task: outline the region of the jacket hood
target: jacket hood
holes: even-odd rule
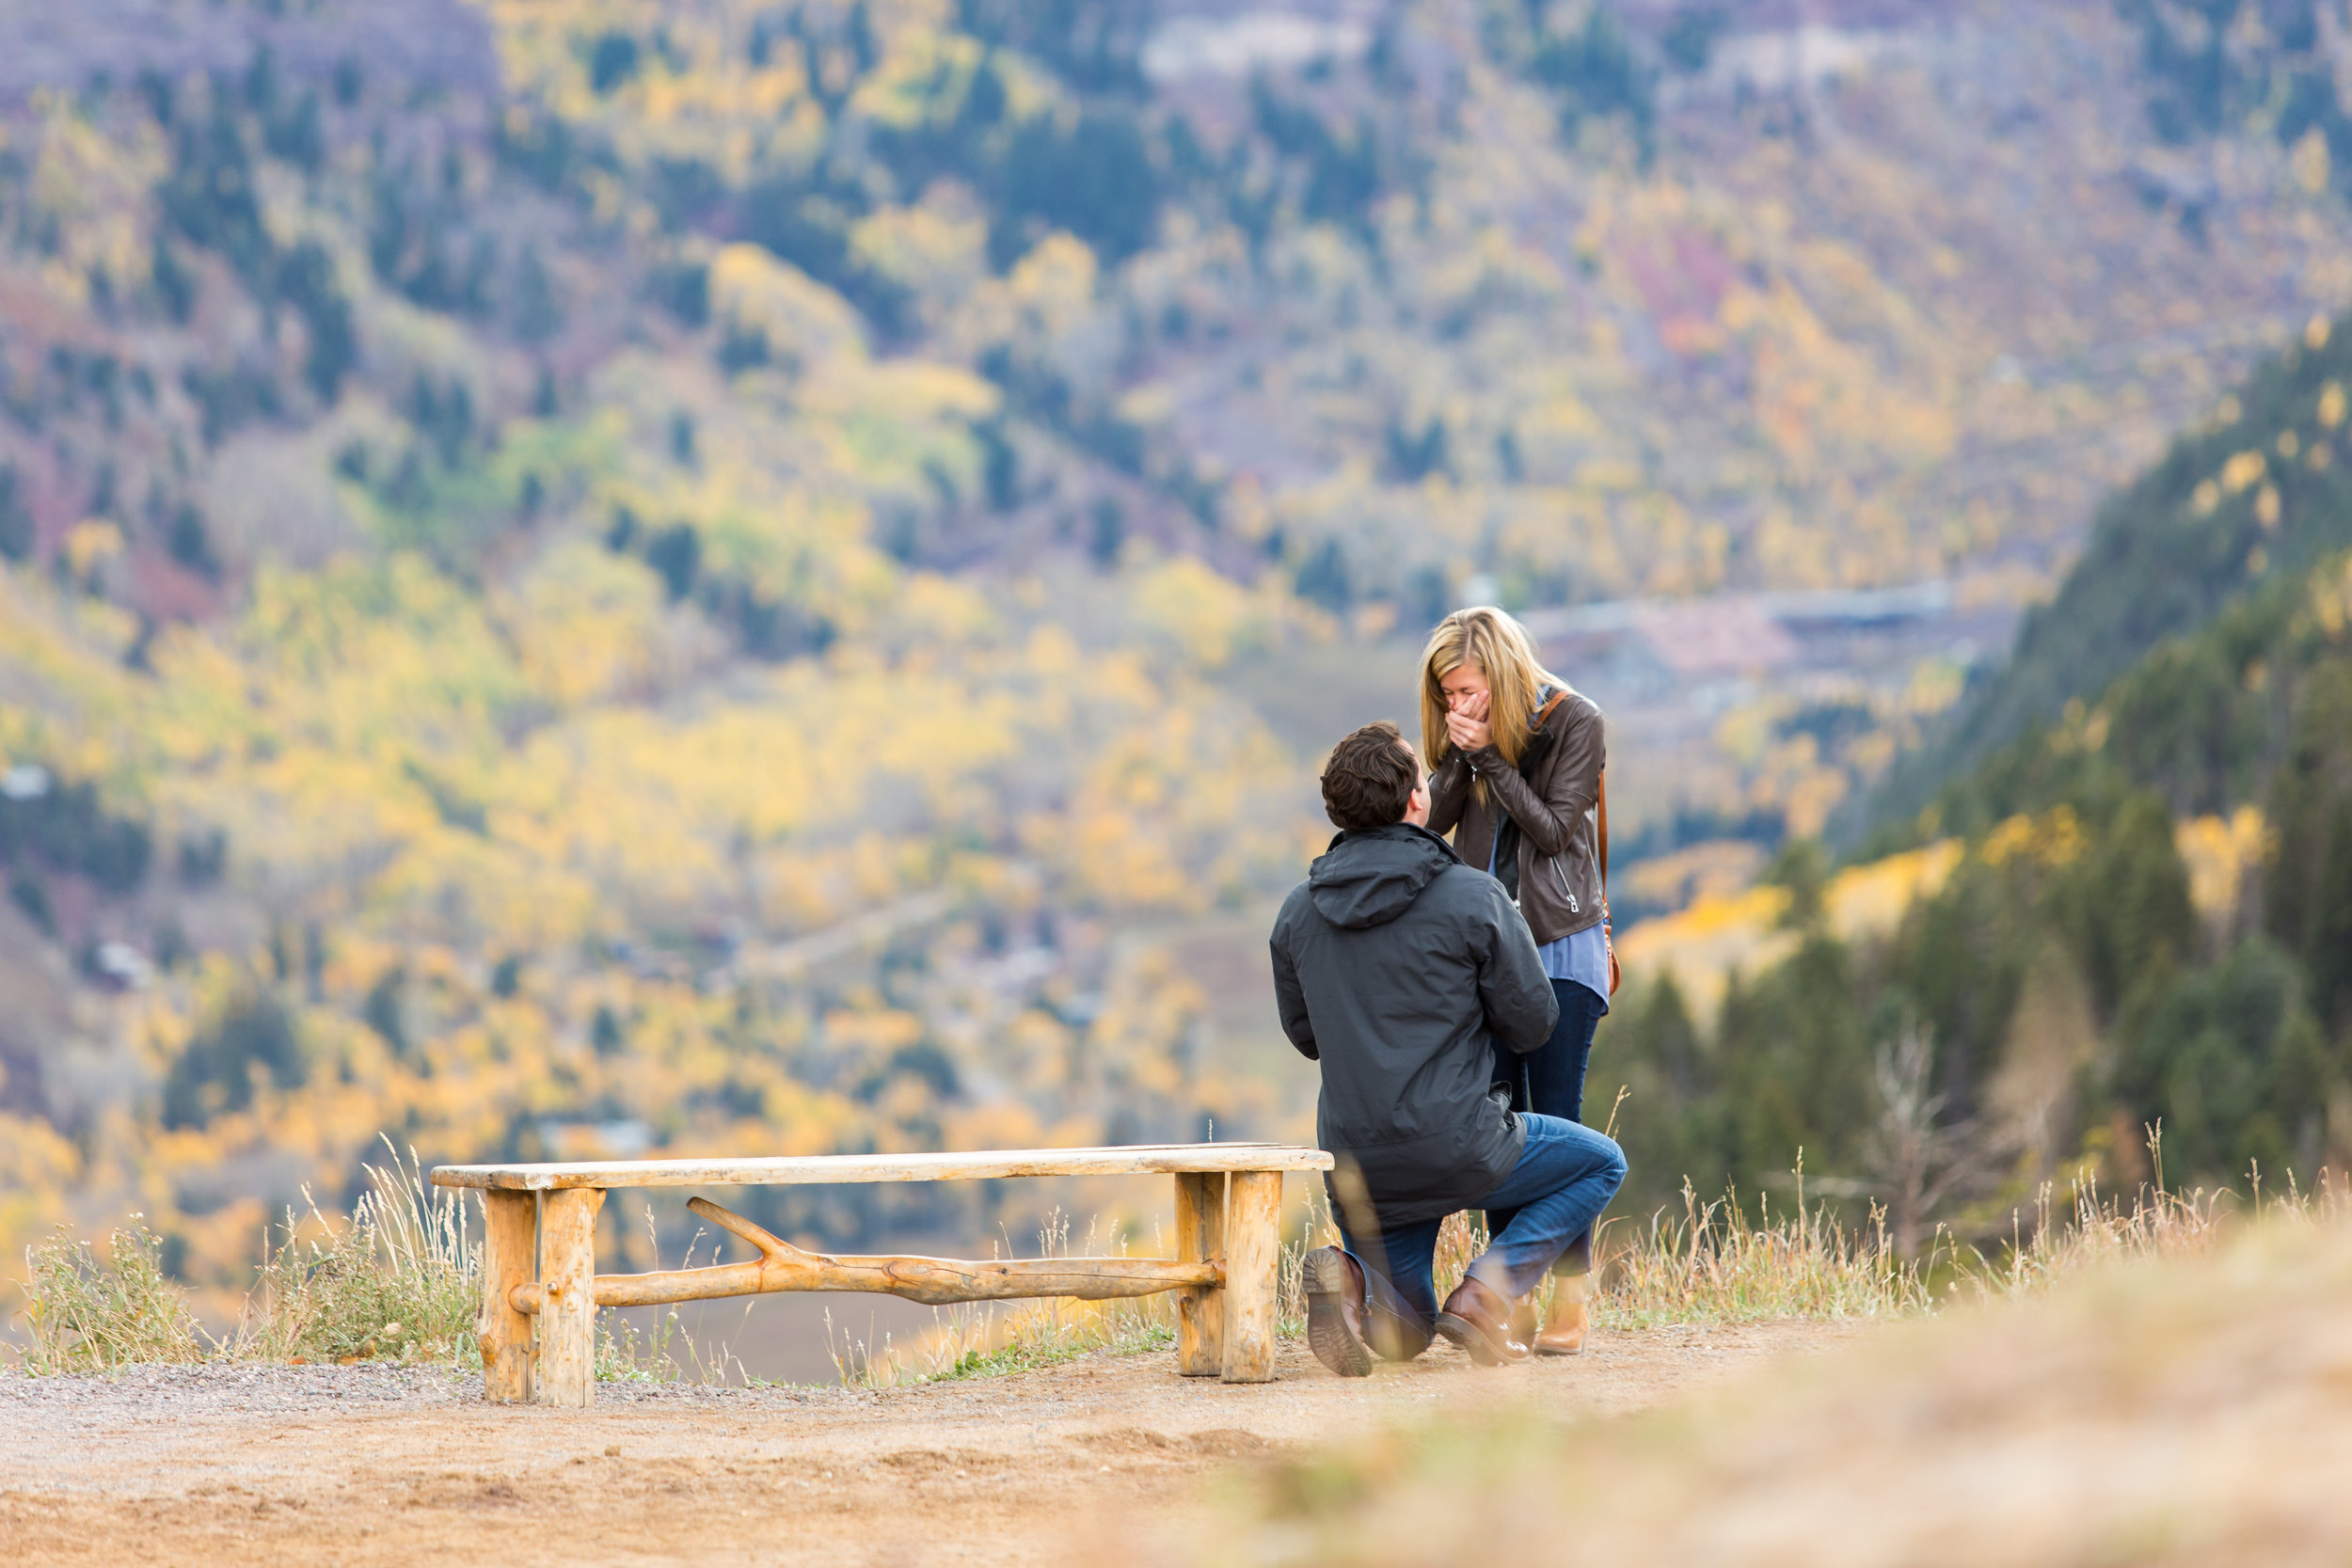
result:
[[[1327,853],[1312,863],[1309,876],[1310,895],[1318,911],[1336,927],[1359,930],[1393,921],[1447,868],[1460,863],[1451,847],[1441,839],[1418,827],[1402,823],[1370,831],[1343,832],[1335,838]]]

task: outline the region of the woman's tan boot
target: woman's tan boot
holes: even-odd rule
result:
[[[1531,1347],[1537,1355],[1560,1356],[1581,1354],[1590,1325],[1587,1303],[1589,1275],[1556,1275],[1551,1305],[1540,1331],[1535,1335]]]

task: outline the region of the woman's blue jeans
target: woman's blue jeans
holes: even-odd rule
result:
[[[1496,1081],[1512,1084],[1514,1109],[1581,1122],[1582,1096],[1591,1050],[1599,1020],[1609,1010],[1607,1002],[1581,982],[1555,979],[1550,982],[1559,1005],[1558,1021],[1547,1043],[1524,1056],[1498,1059]],[[1558,1273],[1587,1274],[1592,1267],[1590,1232],[1578,1237],[1559,1259]],[[1509,1226],[1514,1212],[1506,1208],[1487,1210],[1488,1234],[1498,1236]]]
[[[1512,1216],[1468,1272],[1509,1299],[1531,1291],[1575,1240],[1584,1237],[1627,1175],[1623,1153],[1612,1140],[1576,1122],[1541,1115],[1522,1115],[1527,1139],[1513,1173],[1485,1199],[1488,1213],[1507,1212]],[[1343,1227],[1343,1245],[1366,1275],[1366,1336],[1375,1353],[1391,1360],[1411,1359],[1430,1343],[1438,1308],[1434,1281],[1434,1249],[1442,1219],[1387,1227],[1381,1235],[1358,1238]]]

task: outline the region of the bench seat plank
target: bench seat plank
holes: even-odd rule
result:
[[[439,1186],[510,1191],[544,1191],[738,1184],[827,1184],[1035,1177],[1328,1170],[1333,1158],[1323,1150],[1268,1143],[1220,1144],[760,1158],[724,1158],[449,1165],[434,1167],[429,1180]]]

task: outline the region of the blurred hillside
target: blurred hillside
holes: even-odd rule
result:
[[[1615,604],[1675,650],[1674,603],[1747,594],[1704,678],[1626,686],[1619,800],[1629,845],[1745,871],[1739,844],[1811,832],[1958,693],[1988,648],[1838,636],[1809,660],[1772,653],[1801,594],[1940,582],[1954,610],[2000,630],[2068,562],[2095,499],[2218,402],[2252,354],[2352,298],[2336,7],[1876,4],[1705,8],[1420,0],[1248,10],[1205,5],[861,0],[847,4],[93,0],[5,10],[0,83],[0,1238],[140,1207],[192,1279],[235,1280],[269,1205],[346,1190],[379,1128],[436,1156],[707,1148],[801,1150],[1298,1132],[1304,1071],[1248,1030],[1258,910],[1317,843],[1312,753],[1348,722],[1405,712],[1417,630],[1466,596],[1567,616]],[[780,1200],[773,1226],[828,1239],[942,1220],[925,1195]]]
[[[2090,1176],[2119,1191],[2163,1174],[2216,1184],[2312,1180],[2352,1161],[2352,508],[2337,467],[2352,369],[2352,325],[2315,323],[2106,508],[2090,546],[1963,721],[1996,722],[2002,704],[2056,705],[2048,720],[1943,782],[1931,804],[1879,840],[1885,857],[1836,872],[1814,846],[1786,850],[1763,886],[1627,933],[1627,960],[1653,978],[1605,1037],[1595,1071],[1630,1084],[1627,1142],[1651,1153],[1646,1196],[1667,1197],[1686,1172],[1706,1190],[1781,1181],[1802,1155],[1815,1193],[1882,1202],[1906,1246],[1940,1222],[1978,1236],[2005,1228],[2044,1180]]]
[[[2334,462],[2352,372],[2352,336],[2316,317],[2304,332],[2170,444],[2162,460],[2102,505],[2086,549],[2053,599],[2026,615],[2013,655],[1938,726],[1932,743],[1903,760],[1868,803],[1883,820],[1908,815],[1954,772],[2090,699],[2166,640],[2196,637],[2245,594],[2301,575],[2328,552],[2352,545],[2352,481]],[[2227,790],[2218,778],[2173,792],[2181,803],[2212,804]],[[1946,784],[1946,801],[1956,811],[1981,818],[1981,804],[1956,798]],[[1885,828],[1899,838],[1907,826]]]

